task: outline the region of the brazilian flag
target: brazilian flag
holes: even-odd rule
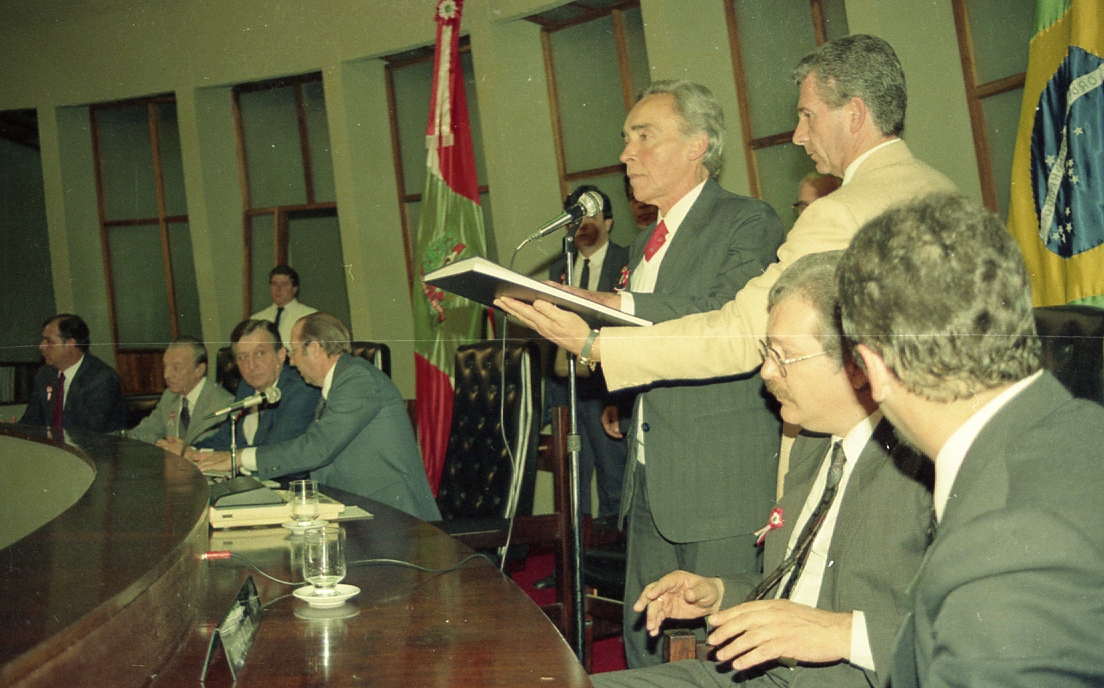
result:
[[[1037,0],[1034,35],[1030,42],[1029,61],[1013,165],[1009,230],[1021,245],[1032,280],[1035,306],[1056,305],[1073,302],[1104,306],[1104,102],[1104,0]]]

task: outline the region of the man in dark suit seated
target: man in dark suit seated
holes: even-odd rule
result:
[[[592,371],[579,365],[577,381],[578,405],[578,424],[580,439],[579,501],[581,513],[591,513],[590,475],[595,472],[598,491],[598,517],[616,517],[619,513],[621,490],[627,453],[626,441],[607,435],[602,426],[602,412],[610,398],[600,370]],[[575,189],[564,201],[565,210],[574,206],[582,194],[593,191],[602,196],[601,216],[582,218],[575,234],[576,255],[572,283],[582,289],[605,292],[626,288],[628,281],[629,248],[610,242],[609,235],[614,223],[609,197],[598,188],[590,185],[584,185]],[[547,383],[547,406],[568,406],[566,357],[564,349],[556,349],[552,374]],[[550,264],[549,279],[567,284],[566,257],[561,256]]]
[[[885,213],[863,226],[844,255],[838,273],[843,326],[865,365],[873,396],[901,435],[935,461],[934,509],[938,522],[935,539],[913,586],[911,608],[896,646],[891,682],[894,688],[917,686],[1104,686],[1104,409],[1091,401],[1075,399],[1050,373],[1041,369],[1029,278],[1019,247],[996,217],[962,197],[934,196]]]
[[[226,390],[207,378],[208,362],[207,350],[199,339],[182,335],[172,342],[163,355],[163,375],[167,388],[151,414],[145,418],[133,429],[126,431],[127,437],[152,444],[165,437],[178,437],[186,444],[191,444],[213,434],[226,417],[210,417],[213,412],[231,403],[233,398]]]
[[[238,448],[260,446],[281,442],[300,436],[312,422],[320,397],[319,391],[307,385],[296,370],[287,365],[287,353],[274,323],[263,320],[246,320],[236,326],[231,335],[231,345],[242,377],[235,399],[241,400],[275,386],[280,390],[280,400],[271,405],[266,403],[248,410],[236,424],[236,444]],[[225,460],[229,468],[230,423],[224,423],[215,434],[189,447],[175,437],[167,437],[158,441],[157,445],[195,461],[214,450],[214,456],[204,457],[218,461]]]
[[[29,425],[49,426],[100,432],[109,432],[123,429],[125,425],[125,410],[119,378],[114,370],[104,362],[89,353],[90,333],[88,326],[79,315],[59,314],[44,322],[39,348],[46,364],[39,369],[35,376],[31,399],[24,414],[18,422]]]
[[[784,419],[803,428],[793,447],[784,494],[765,534],[765,575],[723,580],[677,571],[646,587],[635,608],[647,613],[647,630],[657,635],[665,619],[707,618],[714,628],[708,640],[718,646],[715,662],[693,660],[593,677],[595,686],[765,686],[786,685],[864,687],[883,684],[890,667],[893,642],[907,605],[907,589],[921,563],[930,536],[931,462],[899,442],[874,402],[865,375],[843,347],[837,322],[835,268],[841,252],[810,254],[794,262],[773,286],[769,298],[768,337],[762,344],[764,381],[780,402]]]
[[[329,486],[379,501],[428,521],[440,520],[402,396],[389,377],[366,361],[349,353],[351,336],[344,324],[333,315],[319,312],[301,318],[292,329],[289,358],[309,384],[322,388],[322,398],[315,420],[303,435],[290,441],[241,450],[240,465],[261,480],[309,471],[312,479]],[[224,470],[229,467],[229,458],[199,457],[201,469]]]

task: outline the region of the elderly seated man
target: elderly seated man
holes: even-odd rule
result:
[[[784,495],[765,529],[765,575],[725,580],[676,571],[647,586],[634,607],[647,613],[647,629],[656,636],[666,619],[706,618],[713,628],[708,641],[718,646],[715,661],[692,660],[592,677],[595,686],[766,686],[789,685],[864,687],[883,684],[890,669],[892,646],[908,600],[907,588],[921,564],[930,537],[931,463],[899,441],[873,401],[867,378],[842,345],[837,318],[835,270],[840,252],[811,254],[794,262],[770,289],[767,339],[762,342],[762,375],[770,392],[779,400],[784,420],[804,428],[793,447]]]
[[[182,335],[172,342],[163,354],[163,375],[167,388],[154,410],[135,427],[124,434],[128,437],[152,444],[165,437],[179,438],[184,444],[190,445],[213,434],[226,416],[212,417],[214,412],[232,402],[233,398],[227,391],[207,378],[208,356],[206,348],[197,338]]]

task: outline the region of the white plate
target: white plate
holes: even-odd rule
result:
[[[359,594],[360,590],[357,586],[345,584],[338,584],[334,594],[328,595],[318,595],[314,586],[309,584],[295,589],[292,593],[298,598],[307,602],[313,607],[325,608],[341,606],[349,599]]]
[[[316,520],[311,522],[306,526],[300,526],[298,522],[294,521],[289,521],[282,523],[282,527],[291,531],[296,535],[300,535],[309,529],[319,528],[328,525],[329,522],[324,520]]]

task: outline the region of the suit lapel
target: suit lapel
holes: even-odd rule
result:
[[[785,477],[783,494],[779,504],[783,511],[783,526],[767,538],[764,556],[764,571],[769,572],[775,570],[785,557],[795,525],[801,514],[821,465],[831,443],[830,437],[821,437],[802,434],[792,447],[790,467]]]
[[[712,217],[713,209],[717,196],[716,182],[709,179],[680,225],[662,259],[655,285],[654,293],[660,293],[671,283],[680,282],[695,271],[696,267],[693,263],[697,256],[702,255],[699,249],[700,243],[709,239],[705,231],[708,219]]]

